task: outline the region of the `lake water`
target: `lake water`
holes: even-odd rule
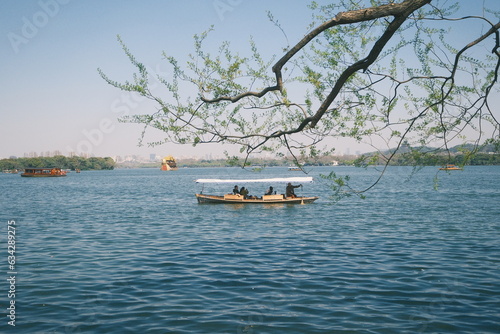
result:
[[[439,189],[433,189],[437,168],[427,167],[409,178],[412,168],[391,166],[382,180],[363,200],[353,196],[333,205],[328,199],[328,190],[319,173],[328,174],[331,168],[310,168],[310,174],[316,181],[296,190],[298,194],[321,196],[316,203],[304,205],[233,206],[197,204],[194,195],[202,186],[192,181],[198,178],[233,178],[301,176],[301,172],[288,172],[286,168],[268,168],[256,174],[236,168],[182,169],[172,172],[149,169],[103,171],[85,171],[62,178],[23,178],[18,175],[0,174],[2,231],[0,235],[2,248],[0,263],[4,277],[9,278],[7,238],[9,220],[16,220],[15,297],[8,298],[9,282],[3,279],[0,293],[3,312],[0,322],[0,332],[35,333],[415,333],[500,333],[500,167],[467,167],[463,172],[439,172]],[[377,170],[335,167],[338,175],[350,175],[354,184],[366,185],[377,176]],[[271,184],[249,184],[250,193],[261,195]],[[204,192],[231,192],[232,185],[205,187]],[[9,325],[9,304],[15,300],[15,327]],[[280,192],[280,185],[272,185]]]

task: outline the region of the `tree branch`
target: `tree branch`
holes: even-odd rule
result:
[[[433,0],[407,0],[398,4],[394,3],[363,9],[339,13],[332,19],[318,26],[305,36],[280,59],[276,62],[272,69],[275,74],[276,80],[276,85],[267,87],[259,92],[247,92],[234,96],[221,96],[214,99],[208,99],[201,96],[201,100],[206,103],[215,103],[225,101],[236,102],[245,97],[262,97],[272,91],[283,91],[282,69],[284,65],[309,43],[313,39],[326,30],[335,26],[344,25],[377,19],[383,17],[393,16],[402,20],[395,20],[398,24],[384,43],[385,44],[399,27],[411,13],[427,4]],[[360,69],[368,67],[376,58],[380,53],[381,48],[376,54],[368,57],[362,61],[368,61],[364,67],[362,63],[353,65],[355,69],[351,74],[349,69],[344,72],[348,75],[344,82],[353,73]],[[310,122],[311,120],[305,118],[304,122]],[[318,123],[316,119],[314,123]]]

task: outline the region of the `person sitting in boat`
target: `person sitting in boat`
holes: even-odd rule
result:
[[[249,193],[248,189],[247,189],[244,187],[242,187],[239,193],[244,196],[245,200],[247,198]]]
[[[234,195],[239,194],[240,194],[240,193],[239,189],[237,185],[235,185],[233,189],[233,194],[236,194]]]
[[[271,185],[265,194],[266,195],[272,195],[274,191],[272,186]]]
[[[296,198],[297,197],[294,192],[294,188],[297,188],[302,186],[301,184],[296,186],[295,186],[290,183],[288,183],[286,187],[286,197]]]

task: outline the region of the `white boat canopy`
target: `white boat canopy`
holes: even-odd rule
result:
[[[289,177],[287,178],[278,178],[256,179],[198,179],[194,182],[199,183],[232,183],[236,184],[255,183],[300,183],[313,182],[313,177]]]

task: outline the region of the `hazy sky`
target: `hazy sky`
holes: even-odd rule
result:
[[[166,74],[167,67],[162,57],[162,51],[181,59],[193,50],[193,35],[204,31],[214,24],[213,41],[229,40],[235,49],[248,51],[248,40],[252,35],[260,49],[275,53],[280,53],[280,47],[286,44],[283,34],[270,23],[266,15],[269,9],[279,21],[292,44],[304,36],[312,15],[307,6],[310,1],[270,0],[155,0],[143,1],[121,0],[34,0],[12,1],[0,0],[0,158],[23,155],[30,152],[60,151],[64,154],[71,152],[85,152],[100,156],[137,154],[147,156],[151,153],[162,155],[172,154],[176,156],[205,155],[211,151],[215,156],[229,147],[203,146],[199,148],[169,144],[154,148],[137,146],[142,129],[140,125],[118,123],[117,118],[125,113],[147,112],[150,105],[110,86],[98,75],[97,68],[101,69],[113,79],[120,80],[130,79],[134,70],[115,38],[119,34],[137,59],[155,72]],[[484,3],[490,7],[499,7],[498,0],[488,0]],[[462,0],[465,5],[481,7],[476,1]]]

